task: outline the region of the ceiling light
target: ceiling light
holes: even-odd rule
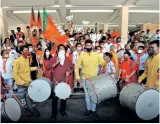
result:
[[[114,7],[122,7],[122,5],[117,5]]]
[[[120,25],[116,24],[114,25],[109,25],[109,27],[118,27]],[[128,25],[128,27],[136,27],[138,25]]]
[[[2,8],[6,9],[10,7],[2,7]]]
[[[66,4],[65,7],[74,7],[72,5],[68,4]]]
[[[113,10],[71,10],[69,11],[74,13],[75,12],[113,12]]]
[[[21,11],[13,11],[13,13],[31,13],[31,11],[29,10],[25,10]],[[46,10],[46,12],[51,13],[56,12],[56,10]],[[33,11],[36,13],[39,11],[37,10]],[[40,10],[40,13],[43,13],[43,10]]]
[[[158,10],[129,10],[129,12],[134,13],[160,13],[160,11]]]

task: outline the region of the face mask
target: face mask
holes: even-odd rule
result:
[[[50,54],[50,52],[46,52],[46,56],[49,56]]]
[[[33,34],[33,36],[36,36],[36,34]]]
[[[81,47],[77,47],[77,50],[80,51],[83,49]]]
[[[30,53],[28,52],[23,52],[23,56],[26,57],[30,55]]]
[[[24,38],[19,38],[19,41],[22,41],[23,39]]]
[[[95,46],[99,46],[99,44],[95,44]]]
[[[65,58],[65,54],[64,53],[60,51],[58,54],[58,57],[61,65],[64,65]]]
[[[33,52],[33,48],[29,48],[29,52]]]
[[[19,28],[18,31],[19,32],[20,32]]]
[[[42,48],[38,48],[38,50],[42,50]]]
[[[64,54],[65,54],[65,51],[64,50],[60,50],[59,53]]]
[[[139,50],[136,52],[141,53],[143,52],[143,50]]]
[[[154,49],[150,49],[148,52],[149,57],[150,56],[153,56],[154,54]]]
[[[115,43],[116,42],[116,38],[114,38]]]
[[[87,53],[88,52],[91,52],[92,50],[92,48],[86,48]]]
[[[100,53],[101,51],[102,50],[97,50],[97,53]]]

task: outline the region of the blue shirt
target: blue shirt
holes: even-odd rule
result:
[[[160,39],[158,38],[160,37],[159,34],[155,34],[153,37],[154,40]]]
[[[140,63],[139,70],[145,70],[145,63],[148,57],[148,54],[143,54],[140,58]],[[136,63],[137,61],[137,57],[136,53],[133,57],[133,59]]]

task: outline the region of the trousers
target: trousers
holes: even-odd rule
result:
[[[33,112],[37,109],[35,108],[36,106],[36,102],[31,99],[30,98],[27,91],[27,87],[22,86],[18,86],[18,93],[20,93],[21,99],[21,101],[23,108],[28,110],[32,112]]]
[[[90,112],[90,110],[94,112],[96,111],[96,104],[92,102],[91,98],[90,97],[86,88],[85,83],[87,81],[83,80],[83,86],[85,94],[85,98],[87,110],[89,110]]]
[[[57,115],[58,111],[58,103],[59,98],[56,96],[55,95],[54,91],[52,91],[52,115]],[[61,98],[60,103],[60,110],[59,111],[61,112],[65,112],[66,108],[66,100],[62,100]]]

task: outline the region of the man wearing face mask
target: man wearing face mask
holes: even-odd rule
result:
[[[13,77],[15,81],[15,83],[18,87],[18,92],[21,93],[22,99],[21,98],[21,103],[23,103],[23,108],[24,106],[26,116],[29,117],[34,116],[39,117],[40,115],[38,111],[36,110],[35,105],[36,107],[35,102],[34,102],[30,99],[28,94],[27,91],[29,84],[33,81],[31,80],[31,76],[30,72],[33,71],[37,70],[37,67],[30,67],[29,64],[29,60],[28,56],[30,55],[29,51],[28,46],[24,46],[21,48],[22,52],[21,50],[22,55],[14,61],[13,70]]]
[[[30,27],[28,25],[26,28],[27,31],[25,35],[26,37],[26,41],[29,45],[30,44],[30,40],[31,34]]]
[[[138,53],[133,56],[133,60],[136,62],[138,69],[138,76],[141,76],[143,73],[145,69],[145,63],[148,57],[148,54],[145,53],[144,48],[145,50],[144,46],[139,46],[137,52]],[[141,83],[145,84],[146,81],[145,80]]]
[[[68,79],[69,75],[71,75],[73,71],[73,67],[72,62],[68,59],[70,58],[66,57],[66,49],[64,45],[60,44],[58,47],[58,50],[57,55],[56,55],[49,61],[47,67],[45,68],[49,71],[51,71],[51,74],[53,86],[55,86],[56,83],[65,82],[67,81],[68,83]],[[58,97],[56,97],[54,92],[53,91],[52,102],[52,118],[50,118],[54,121],[57,120],[57,113],[58,115],[57,109]],[[60,110],[59,110],[61,114],[63,117],[67,117],[68,116],[66,112],[66,100],[61,100]]]
[[[13,65],[14,59],[10,59],[9,56],[9,52],[8,54],[7,50],[2,50],[1,55],[3,57],[0,57],[0,73],[1,73],[4,80],[5,85],[9,85],[10,89],[8,90],[7,97],[12,97],[13,83],[13,74],[12,76],[13,67],[12,69]]]
[[[101,56],[97,53],[92,51],[93,47],[92,41],[90,40],[86,40],[85,44],[85,48],[87,52],[83,53],[79,58],[75,68],[75,76],[77,80],[77,81],[82,83],[80,79],[81,79],[79,74],[79,70],[82,65],[82,73],[83,85],[85,93],[85,97],[86,101],[87,110],[85,114],[85,116],[90,116],[91,114],[93,118],[97,118],[98,116],[96,112],[96,104],[92,102],[89,96],[86,88],[85,87],[85,82],[86,80],[97,76],[97,69],[99,65],[104,66],[105,68],[106,63]]]
[[[16,36],[20,37],[24,39],[25,39],[25,36],[23,32],[21,32],[21,28],[19,27],[17,27],[17,31]]]
[[[41,66],[43,62],[43,60],[44,50],[43,52],[41,43],[38,43],[37,48],[37,50],[35,52],[37,56],[38,61],[40,64]]]
[[[160,82],[158,74],[159,72],[158,73],[159,67],[160,55],[159,50],[160,52],[159,44],[159,40],[155,40],[151,42],[150,41],[149,48],[149,52],[148,50],[149,57],[146,62],[146,68],[143,74],[139,77],[138,82],[141,83],[145,77],[147,77],[147,81],[146,86],[148,88],[155,88],[159,90],[159,86]]]
[[[36,54],[34,51],[33,46],[30,44],[28,44],[30,54],[29,59],[30,67],[38,67],[37,55]],[[37,78],[37,70],[33,71],[31,71],[31,78],[32,80],[36,80]]]
[[[82,51],[82,47],[81,43],[77,43],[76,45],[76,49],[73,53],[73,63],[74,67],[75,67],[79,57],[81,56],[79,55],[81,55],[85,52]],[[83,91],[82,85],[77,83],[81,83],[76,81],[74,83],[75,92],[81,90],[79,91]],[[81,73],[81,68],[79,71],[79,72],[81,76],[82,71]],[[78,85],[79,85],[79,86],[78,87]]]

